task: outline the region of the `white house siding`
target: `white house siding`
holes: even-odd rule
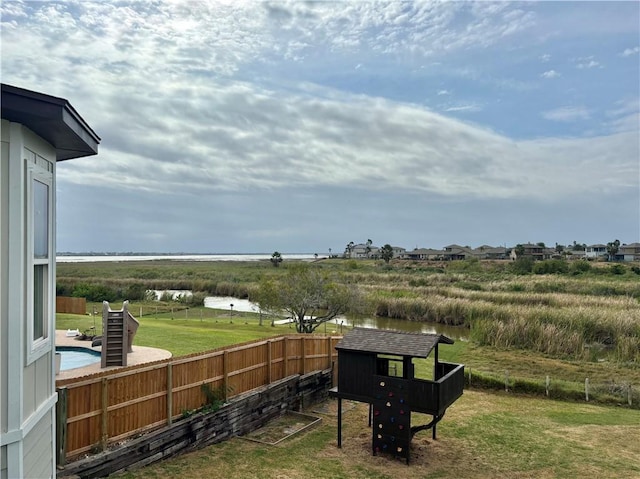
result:
[[[54,442],[52,424],[55,424],[55,418],[54,411],[50,410],[26,435],[24,441],[24,478],[48,478],[53,476],[51,465],[51,454]],[[47,450],[47,454],[42,453]]]
[[[2,476],[9,478],[46,478],[55,476],[54,434],[56,397],[53,366],[55,333],[55,171],[56,153],[53,147],[22,125],[2,120],[2,168],[0,172],[2,191],[0,195],[2,218],[0,222],[2,239],[0,259],[2,302],[2,331],[0,343],[0,376],[2,395],[2,407],[0,411],[0,424],[2,428]],[[49,195],[49,229],[47,276],[47,322],[45,329],[46,339],[34,344],[30,317],[33,300],[30,292],[32,283],[33,234],[28,209],[27,184],[31,182],[30,170],[48,177]]]
[[[7,307],[8,293],[6,286],[8,282],[8,274],[7,261],[9,248],[8,233],[8,170],[9,154],[8,131],[4,126],[8,126],[8,122],[2,121],[1,129],[0,160],[0,331],[7,331],[8,315]],[[7,431],[7,393],[8,387],[7,364],[3,354],[0,358],[0,400],[0,430],[2,437]],[[7,462],[7,448],[3,441],[0,447],[0,479],[8,479]],[[6,334],[1,334],[0,339],[0,351],[7,351],[8,339]]]

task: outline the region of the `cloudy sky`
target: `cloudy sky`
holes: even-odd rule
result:
[[[525,243],[605,243],[618,237],[624,244],[640,240],[640,2],[312,2],[112,1],[24,2],[2,1],[1,66],[2,82],[68,99],[102,139],[99,155],[58,164],[58,251],[239,252],[341,253],[348,241],[437,248],[453,243],[472,246]]]

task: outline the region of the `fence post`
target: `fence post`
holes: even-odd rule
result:
[[[332,341],[331,337],[330,335],[327,339],[327,349],[328,347],[327,358],[328,361],[327,365],[327,369],[331,368],[332,366],[332,347],[331,349]]]
[[[548,375],[546,377],[545,388],[546,395],[548,398],[549,394],[550,378]]]
[[[170,361],[167,365],[167,424],[170,425],[172,424],[173,398],[173,391],[172,368],[172,364]]]
[[[102,401],[101,430],[101,448],[103,452],[107,449],[108,435],[108,378],[104,377],[101,382]]]
[[[229,351],[225,350],[223,356],[223,379],[224,397],[224,401],[227,402],[228,398],[228,391],[229,387],[228,380],[228,373],[229,367],[228,352]]]
[[[67,388],[57,388],[58,400],[56,406],[56,437],[57,465],[62,466],[66,465],[67,435],[67,416],[68,392]]]
[[[628,396],[628,405],[631,406],[632,406],[632,387],[630,383],[628,386],[627,394]]]
[[[585,381],[585,398],[588,403],[589,400],[589,378],[586,378]]]
[[[509,390],[509,371],[507,370],[505,370],[505,391],[508,392]]]
[[[267,340],[267,367],[268,365],[267,374],[267,384],[271,384],[272,380],[272,340]]]
[[[284,363],[283,372],[285,379],[288,375],[288,337],[285,336],[284,340],[283,349],[283,359]]]

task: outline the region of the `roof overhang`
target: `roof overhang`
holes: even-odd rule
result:
[[[367,328],[355,328],[344,336],[342,340],[334,348],[338,350],[354,351],[366,353],[384,354],[424,358],[440,343],[453,344],[453,340],[441,334],[416,333],[388,330],[383,330]]]
[[[2,84],[1,89],[1,118],[9,121],[22,124],[51,144],[56,150],[56,160],[60,161],[87,156],[97,155],[100,139],[76,111],[67,100],[20,88],[13,86]]]

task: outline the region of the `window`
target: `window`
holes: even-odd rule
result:
[[[28,362],[32,362],[50,349],[50,328],[52,324],[53,307],[52,303],[53,299],[50,290],[52,284],[53,264],[56,256],[52,253],[53,245],[52,223],[53,207],[53,175],[49,169],[42,168],[38,165],[27,165],[27,236],[29,244],[27,256],[27,283],[28,287],[27,296],[27,333],[31,340],[31,345],[27,352],[28,356]]]

